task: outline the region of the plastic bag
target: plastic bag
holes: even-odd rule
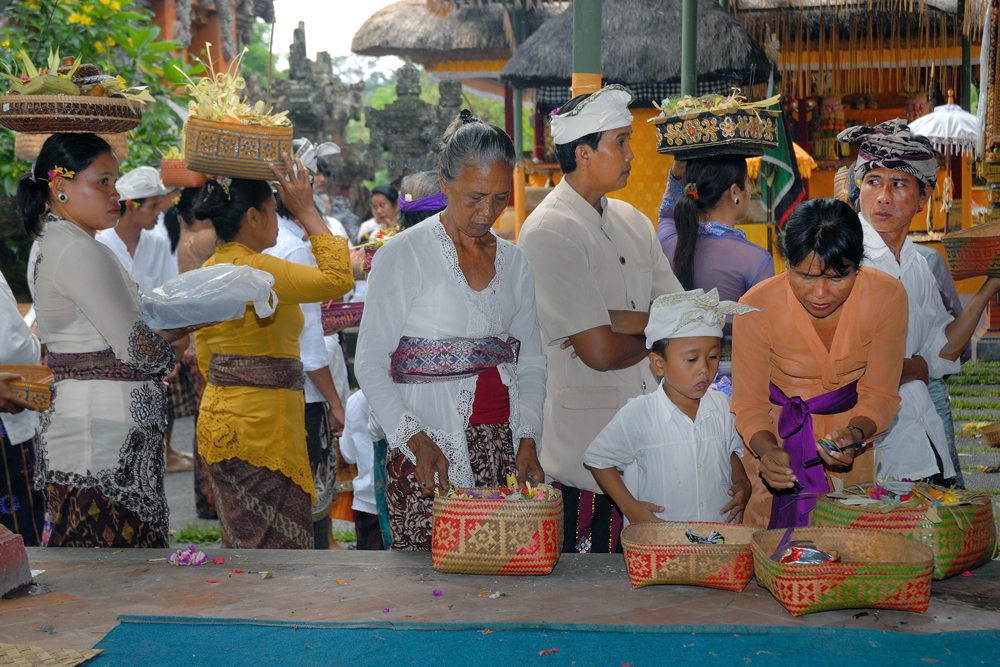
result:
[[[142,295],[143,320],[153,329],[175,329],[204,323],[243,318],[248,302],[252,302],[257,318],[265,318],[273,314],[279,300],[273,290],[274,278],[267,272],[249,267],[230,264],[218,264],[187,272]]]

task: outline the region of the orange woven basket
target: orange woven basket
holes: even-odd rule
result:
[[[195,116],[189,116],[184,129],[184,154],[188,169],[199,173],[254,180],[275,180],[268,164],[275,164],[281,174],[286,173],[281,158],[282,151],[292,155],[293,128],[289,126],[262,126],[224,123],[204,120]]]
[[[523,500],[451,498],[441,495],[436,496],[433,504],[432,563],[434,570],[451,573],[502,575],[541,575],[550,573],[558,561],[563,541],[563,501],[561,491],[554,489],[546,500]],[[504,490],[493,488],[470,489],[487,495]]]
[[[849,608],[878,608],[926,612],[930,597],[933,556],[931,550],[918,541],[890,532],[839,528],[796,528],[790,537],[791,541],[813,541],[818,549],[828,553],[833,550],[840,552],[841,561],[816,565],[780,563],[771,558],[785,534],[785,529],[758,531],[752,538],[755,575],[760,586],[767,589],[793,616],[825,610]]]
[[[10,388],[14,394],[41,410],[47,410],[51,402],[51,390],[50,386],[53,380],[53,375],[50,369],[44,366],[34,365],[0,365],[0,373],[11,373],[22,376],[23,380],[10,383]]]
[[[196,172],[188,169],[184,160],[161,160],[160,166],[161,178],[164,186],[172,188],[201,188],[208,180],[205,174]]]
[[[979,225],[943,236],[941,240],[950,269],[955,280],[983,276],[1000,277],[1000,222]]]
[[[745,588],[754,573],[751,539],[759,528],[734,524],[699,522],[632,523],[621,534],[627,569],[633,588],[662,584],[681,584],[703,586],[739,592]],[[697,535],[707,536],[714,531],[723,535],[726,543],[713,545],[694,544],[688,540],[684,531],[689,529]]]

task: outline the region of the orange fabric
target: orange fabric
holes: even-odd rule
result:
[[[733,319],[733,390],[732,411],[736,417],[736,427],[746,443],[759,431],[768,430],[776,434],[780,408],[769,401],[769,383],[774,382],[788,397],[797,396],[807,400],[858,380],[858,405],[851,411],[834,415],[812,415],[814,434],[817,438],[848,424],[851,418],[858,415],[872,418],[880,432],[887,428],[899,409],[898,387],[904,355],[908,308],[903,284],[883,272],[869,268],[861,268],[850,296],[837,314],[839,321],[829,353],[815,331],[813,318],[795,298],[785,273],[760,283],[739,300],[760,310]],[[756,460],[748,448],[743,461],[755,489],[744,522],[766,526],[770,514],[770,495],[757,473]],[[872,480],[874,469],[871,448],[856,458],[853,467],[842,475],[846,486]]]

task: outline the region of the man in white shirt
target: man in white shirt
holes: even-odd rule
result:
[[[990,277],[957,319],[947,313],[940,297],[936,280],[926,261],[908,237],[910,222],[932,195],[937,175],[937,162],[928,141],[911,133],[904,120],[897,119],[869,128],[856,126],[841,133],[838,139],[861,145],[854,173],[861,178],[859,204],[865,247],[864,265],[879,269],[901,280],[906,290],[909,308],[905,356],[899,391],[901,399],[899,413],[877,445],[880,454],[879,477],[916,480],[926,478],[938,484],[952,485],[955,474],[942,421],[928,392],[928,378],[943,378],[960,370],[960,357],[989,301],[1000,288],[1000,279]]]
[[[125,268],[137,282],[140,292],[145,293],[161,285],[177,275],[176,260],[171,256],[169,240],[152,232],[156,224],[161,200],[167,191],[163,185],[158,172],[153,167],[139,167],[121,177],[116,185],[121,198],[122,213],[115,228],[101,231],[96,235],[96,239],[111,249]]]
[[[22,536],[25,546],[41,546],[45,511],[45,497],[42,491],[34,489],[35,450],[34,439],[39,422],[39,413],[9,392],[8,382],[18,377],[0,373],[0,466],[3,470],[0,480],[0,525]],[[35,365],[39,364],[41,344],[20,314],[13,294],[4,277],[0,273],[0,365]]]

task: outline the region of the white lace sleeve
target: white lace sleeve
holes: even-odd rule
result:
[[[419,263],[412,260],[412,253],[402,237],[380,248],[374,259],[368,281],[364,309],[355,360],[355,372],[376,420],[383,431],[390,448],[408,450],[406,441],[424,427],[389,375],[391,354],[397,347],[415,295],[421,287]]]
[[[539,447],[542,433],[543,409],[546,381],[546,359],[542,347],[539,327],[536,315],[534,279],[532,270],[520,249],[513,248],[512,266],[513,286],[519,307],[510,326],[511,335],[521,341],[517,369],[518,424],[514,436],[515,444],[521,438],[534,438]]]

